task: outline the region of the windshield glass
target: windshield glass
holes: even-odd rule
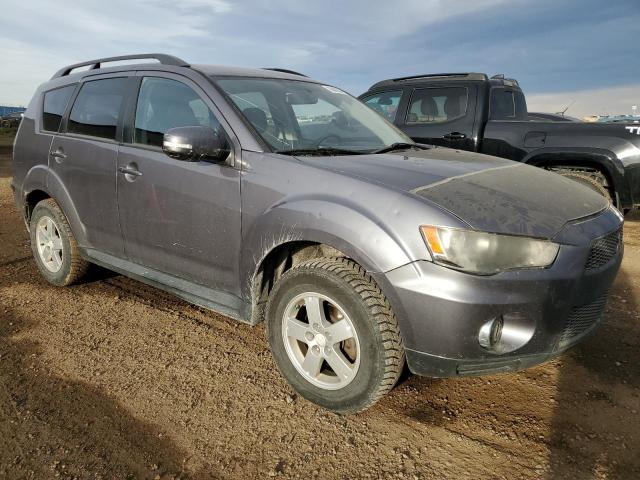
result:
[[[365,153],[381,149],[397,143],[412,142],[409,138],[372,110],[350,95],[334,87],[309,82],[277,79],[251,78],[234,78],[215,79],[216,83],[231,99],[260,136],[276,151],[281,152],[303,150],[316,151],[339,150],[351,152]]]

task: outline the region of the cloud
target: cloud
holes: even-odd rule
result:
[[[639,84],[605,88],[531,95],[527,96],[528,111],[549,112],[554,113],[562,110],[570,104],[566,114],[575,117],[582,117],[590,115],[613,114],[631,114],[633,105],[640,106],[640,82]]]
[[[179,2],[171,0],[86,0],[74,3],[73,9],[61,7],[60,2],[34,0],[4,4],[0,21],[0,101],[25,104],[38,84],[50,77],[53,72],[65,64],[107,56],[156,51],[177,55],[190,62],[260,67],[267,66],[290,68],[358,94],[380,79],[405,75],[450,71],[476,71],[505,74],[518,78],[526,93],[583,90],[635,83],[640,74],[636,45],[628,40],[635,37],[640,19],[640,4],[635,0],[622,0],[604,3],[599,0],[457,0],[401,0],[373,2],[367,0],[307,2],[298,0],[186,0]]]

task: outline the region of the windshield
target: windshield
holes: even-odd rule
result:
[[[334,87],[303,81],[243,77],[215,79],[216,83],[231,99],[260,136],[277,152],[308,151],[328,152],[332,150],[359,153],[367,153],[399,143],[412,142],[409,138],[372,110],[350,95]]]

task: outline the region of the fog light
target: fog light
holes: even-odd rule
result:
[[[500,316],[489,321],[482,325],[479,332],[478,339],[481,346],[486,349],[495,350],[501,339],[504,322],[502,317]]]
[[[481,326],[478,333],[478,343],[485,349],[493,353],[500,354],[511,352],[525,345],[533,336],[535,332],[535,322],[525,314],[519,313],[507,313],[494,318],[488,321]]]

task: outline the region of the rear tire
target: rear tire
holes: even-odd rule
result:
[[[57,286],[66,286],[76,283],[82,279],[88,271],[90,264],[80,256],[78,246],[64,214],[56,202],[52,199],[45,199],[36,205],[30,218],[30,236],[32,251],[38,268],[45,279],[50,283]]]
[[[606,178],[602,174],[597,172],[591,173],[569,170],[556,170],[557,173],[565,177],[573,180],[587,187],[605,197],[610,203],[614,204],[614,199],[610,191],[604,184],[606,182]]]
[[[270,295],[266,313],[267,335],[275,361],[281,373],[301,396],[323,407],[339,413],[350,413],[363,410],[373,405],[395,385],[403,369],[405,360],[403,344],[395,315],[386,299],[371,277],[357,264],[345,258],[322,258],[307,261],[294,266],[279,279]]]

